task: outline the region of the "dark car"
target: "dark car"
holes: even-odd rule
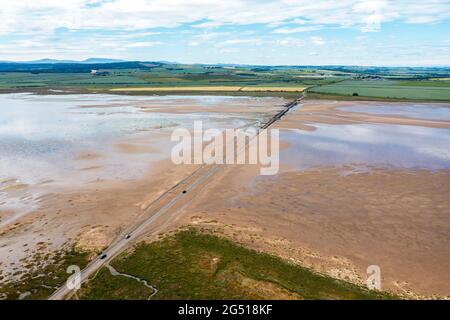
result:
[[[104,254],[100,256],[100,259],[103,260],[107,257],[107,254]]]

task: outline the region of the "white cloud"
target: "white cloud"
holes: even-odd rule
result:
[[[261,57],[265,52],[250,55],[251,46],[270,45],[280,52],[273,55],[275,63],[305,63],[317,63],[320,59],[301,59],[303,53],[308,57],[307,44],[312,47],[311,51],[320,51],[320,57],[327,57],[328,63],[363,63],[359,58],[364,59],[365,64],[386,63],[388,57],[397,57],[396,62],[416,64],[426,58],[427,63],[448,64],[448,49],[438,49],[433,47],[431,51],[422,51],[425,55],[405,56],[412,51],[421,49],[408,43],[402,44],[409,49],[379,50],[377,57],[371,49],[378,43],[382,45],[384,40],[379,40],[375,37],[337,46],[333,41],[345,39],[344,28],[369,32],[381,31],[386,23],[393,22],[420,24],[436,23],[450,18],[450,0],[314,0],[97,0],[45,0],[23,1],[0,0],[0,58],[22,60],[46,57],[56,57],[66,59],[79,59],[91,56],[110,56],[120,51],[119,58],[146,59],[159,58],[183,61],[187,51],[183,46],[204,46],[205,50],[195,56],[200,60],[221,60],[220,53],[235,53],[240,49],[243,54],[232,57],[250,62]],[[396,43],[405,42],[405,37],[399,33]],[[301,39],[295,38],[306,32],[314,32]],[[171,50],[164,50],[163,44],[172,44]],[[334,37],[326,33],[326,29],[333,29]],[[288,45],[294,49],[287,53]],[[286,52],[286,59],[280,56]],[[443,28],[442,24],[435,28]]]
[[[162,44],[163,43],[158,41],[154,41],[152,42],[136,42],[130,43],[125,45],[125,47],[130,48],[136,48],[151,47]]]
[[[194,36],[194,38],[203,41],[208,41],[219,37],[224,36],[229,34],[229,32],[205,32]]]
[[[398,13],[389,11],[389,2],[385,0],[374,0],[370,1],[363,1],[354,5],[353,10],[356,13],[365,15],[365,24],[361,27],[361,31],[366,32],[372,32],[377,31],[381,28],[381,23],[385,20],[392,20],[397,17],[398,17]]]
[[[235,48],[221,48],[220,51],[221,53],[226,54],[230,54],[239,52],[239,49]]]
[[[314,36],[316,37],[310,37],[311,42],[315,45],[316,45],[320,46],[325,44],[325,42],[322,37]]]
[[[318,25],[358,26],[365,31],[373,31],[378,29],[382,23],[396,20],[411,23],[427,23],[441,21],[450,17],[450,2],[446,0],[425,1],[421,0],[342,0],[338,1],[320,0],[268,0],[264,1],[256,0],[120,0],[110,1],[74,0],[55,1],[51,0],[17,1],[1,0],[0,23],[0,33],[51,32],[59,28],[80,29],[116,29],[139,30],[161,27],[173,27],[188,23],[195,24],[200,28],[210,28],[222,25],[275,24],[286,23],[299,24],[303,27],[278,29],[277,33],[301,32]]]
[[[305,41],[300,39],[294,38],[282,38],[284,39],[279,39],[275,41],[276,44],[286,46],[292,47],[293,46],[303,46],[305,45]]]
[[[220,37],[226,36],[230,34],[229,32],[210,32],[206,31],[202,33],[194,35],[190,41],[188,42],[188,46],[198,46],[213,40],[215,40]]]
[[[309,26],[308,27],[304,27],[286,28],[282,28],[276,29],[272,32],[274,33],[279,34],[284,34],[297,33],[314,31],[319,30],[322,28],[318,26]]]
[[[259,45],[263,44],[263,41],[259,39],[230,39],[216,44],[216,47],[220,48],[229,46],[240,45]]]

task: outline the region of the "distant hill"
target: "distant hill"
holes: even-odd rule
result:
[[[118,59],[100,58],[89,58],[82,61],[80,62],[82,63],[86,63],[90,64],[95,63],[108,63],[123,62],[127,62],[124,60]]]
[[[44,64],[61,63],[74,63],[74,61],[70,60],[61,60],[51,59],[45,58],[47,59],[42,59],[29,61],[19,62],[13,62],[15,63],[19,63],[36,64]]]
[[[99,62],[98,58],[93,58],[94,60],[86,60],[82,62],[76,62],[60,61],[56,63],[47,61],[50,59],[39,60],[41,62],[0,62],[0,72],[20,72],[43,73],[84,73],[89,72],[93,69],[102,70],[125,69],[142,69],[147,70],[162,65],[161,63],[143,63],[135,61],[113,62]],[[91,61],[98,61],[96,62],[89,62]]]
[[[19,72],[42,73],[84,73],[89,72],[93,69],[101,71],[110,71],[116,69],[131,69],[148,70],[159,67],[164,66],[167,71],[184,70],[184,66],[192,66],[204,68],[210,72],[214,72],[214,69],[247,69],[253,72],[273,72],[281,70],[309,70],[314,71],[321,70],[321,72],[330,71],[339,74],[357,74],[366,77],[367,75],[376,76],[390,76],[394,74],[402,75],[404,80],[405,77],[417,78],[418,77],[429,78],[431,73],[435,77],[447,78],[450,67],[386,67],[364,66],[304,66],[300,65],[296,66],[275,66],[253,65],[231,64],[179,64],[175,62],[163,61],[127,61],[115,59],[93,57],[81,61],[49,59],[44,59],[22,62],[0,61],[0,72]],[[185,72],[190,72],[188,67]]]
[[[126,62],[125,60],[115,59],[104,58],[100,58],[92,57],[94,58],[90,58],[83,60],[79,61],[75,60],[65,60],[51,59],[47,58],[43,59],[27,61],[0,61],[2,63],[8,63],[29,64],[53,64],[68,63],[77,64],[75,63],[82,64],[98,64],[109,63],[122,62]]]

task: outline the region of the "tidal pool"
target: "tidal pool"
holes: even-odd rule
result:
[[[281,162],[298,169],[305,169],[324,166],[359,165],[414,169],[429,169],[433,170],[450,169],[450,130],[405,125],[370,124],[334,125],[322,124],[314,124],[316,131],[289,130],[282,130],[279,138],[290,146],[280,152]]]
[[[387,104],[374,104],[370,103],[365,105],[343,107],[339,107],[338,110],[353,112],[359,112],[380,115],[394,115],[411,118],[420,119],[450,121],[450,105],[436,104],[418,104],[420,103],[403,104],[399,103],[386,105]]]

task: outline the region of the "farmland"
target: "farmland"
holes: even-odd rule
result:
[[[309,89],[309,91],[314,93],[347,96],[357,96],[377,98],[398,99],[425,100],[447,101],[450,100],[450,82],[446,81],[407,81],[385,80],[347,80],[341,82],[328,85],[320,86]]]
[[[162,95],[172,92],[183,94],[200,94],[204,92],[211,94],[236,95],[267,95],[292,97],[299,92],[306,90],[316,96],[323,98],[338,97],[365,97],[375,99],[420,100],[445,101],[450,100],[449,68],[399,68],[351,67],[329,66],[323,67],[301,66],[194,65],[156,62],[117,62],[100,64],[82,64],[64,63],[40,64],[0,63],[0,92],[28,91],[53,92],[57,90],[83,92],[109,92],[140,95],[149,93]]]
[[[178,86],[176,87],[139,87],[117,88],[110,89],[110,91],[115,92],[184,92],[188,91],[205,92],[266,92],[303,92],[305,88],[303,87],[264,87],[260,86],[250,87],[226,86]]]
[[[277,88],[302,87],[313,85],[328,84],[342,78],[342,73],[312,71],[294,68],[287,69],[283,68],[224,67],[218,66],[155,64],[144,63],[131,65],[127,63],[123,67],[119,64],[104,64],[100,70],[102,75],[95,76],[90,73],[89,65],[82,65],[78,69],[72,65],[68,65],[66,70],[60,65],[39,66],[39,69],[20,67],[20,63],[15,69],[3,67],[0,62],[0,88],[6,89],[43,88],[71,88],[99,90],[117,88],[125,88],[154,87],[160,87],[164,91],[165,87],[245,87],[273,87]],[[92,65],[93,70],[99,65]]]

